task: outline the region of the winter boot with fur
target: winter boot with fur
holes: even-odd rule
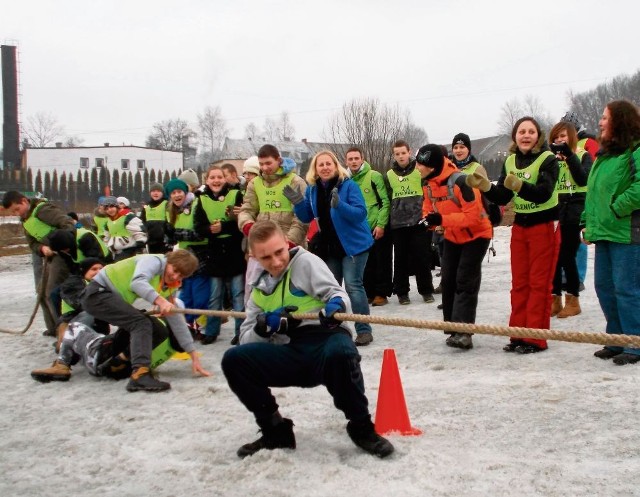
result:
[[[551,317],[554,317],[558,315],[563,309],[563,303],[562,296],[560,295],[553,295],[553,299],[551,309]]]
[[[377,434],[371,421],[368,417],[364,420],[360,421],[349,421],[347,425],[347,432],[352,441],[359,447],[365,451],[380,458],[384,458],[393,453],[394,449],[393,445],[386,439]]]
[[[58,360],[53,362],[52,367],[34,370],[31,373],[32,378],[36,380],[44,383],[52,381],[68,381],[71,376],[71,371],[69,366]]]
[[[281,448],[296,449],[296,444],[295,435],[293,431],[293,424],[292,419],[282,418],[278,415],[272,422],[266,423],[258,423],[261,425],[262,437],[255,441],[244,445],[238,449],[237,454],[240,458],[244,458],[250,456],[263,449],[271,450]],[[272,424],[274,422],[277,424]]]
[[[557,315],[558,318],[565,318],[575,316],[581,313],[581,309],[579,301],[579,297],[566,293],[565,306]]]

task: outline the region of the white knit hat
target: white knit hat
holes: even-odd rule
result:
[[[257,156],[251,156],[244,162],[243,169],[243,173],[246,172],[252,173],[256,175],[260,175],[260,171],[259,160]]]
[[[200,185],[200,181],[196,172],[192,169],[187,169],[178,176],[178,178],[184,181],[187,185],[191,187],[196,188]]]
[[[116,201],[117,201],[118,204],[122,204],[126,207],[129,207],[130,205],[130,201],[125,197],[117,197]]]

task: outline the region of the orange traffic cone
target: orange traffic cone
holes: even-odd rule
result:
[[[385,349],[384,351],[375,420],[375,429],[378,434],[383,435],[393,432],[399,433],[404,436],[409,435],[419,435],[423,433],[420,429],[412,427],[409,417],[407,409],[394,349]]]

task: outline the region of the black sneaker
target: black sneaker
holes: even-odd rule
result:
[[[234,335],[234,336],[230,342],[231,343],[229,344],[234,346],[239,344],[239,337],[238,335]]]
[[[640,355],[628,353],[622,353],[617,355],[613,358],[613,362],[617,365],[635,364],[640,361]]]
[[[441,294],[442,292],[442,288],[440,283],[436,288],[435,288],[433,293],[436,294]]]
[[[610,359],[623,353],[623,351],[622,350],[616,351],[610,349],[606,347],[605,347],[600,350],[596,351],[594,354],[594,356],[601,359],[606,360]]]
[[[400,305],[409,305],[411,302],[409,296],[405,294],[406,295],[398,295],[398,301]]]
[[[164,391],[171,388],[170,383],[157,380],[151,373],[147,367],[140,367],[133,372],[128,383],[126,388],[128,392],[142,391],[155,392]]]
[[[263,428],[262,433],[262,437],[255,441],[244,445],[238,449],[237,453],[238,457],[243,458],[250,456],[263,449],[271,450],[279,448],[283,448],[296,449],[296,444],[295,435],[293,431],[293,423],[291,419],[284,418],[280,424],[267,428]]]
[[[352,441],[359,447],[365,451],[380,458],[385,458],[394,452],[394,447],[389,441],[376,433],[373,424],[369,418],[364,421],[360,422],[349,421],[347,425],[347,432]]]

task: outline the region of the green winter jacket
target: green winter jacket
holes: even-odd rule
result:
[[[633,147],[618,155],[604,154],[597,157],[589,175],[587,186],[588,190],[582,219],[585,224],[584,238],[590,242],[607,241],[624,244],[640,244],[640,147],[640,142],[636,142]]]
[[[357,183],[361,190],[364,198],[367,210],[367,220],[371,230],[377,227],[385,229],[388,223],[389,217],[389,209],[390,203],[383,175],[375,170],[365,161],[358,173],[352,175],[352,179]]]

